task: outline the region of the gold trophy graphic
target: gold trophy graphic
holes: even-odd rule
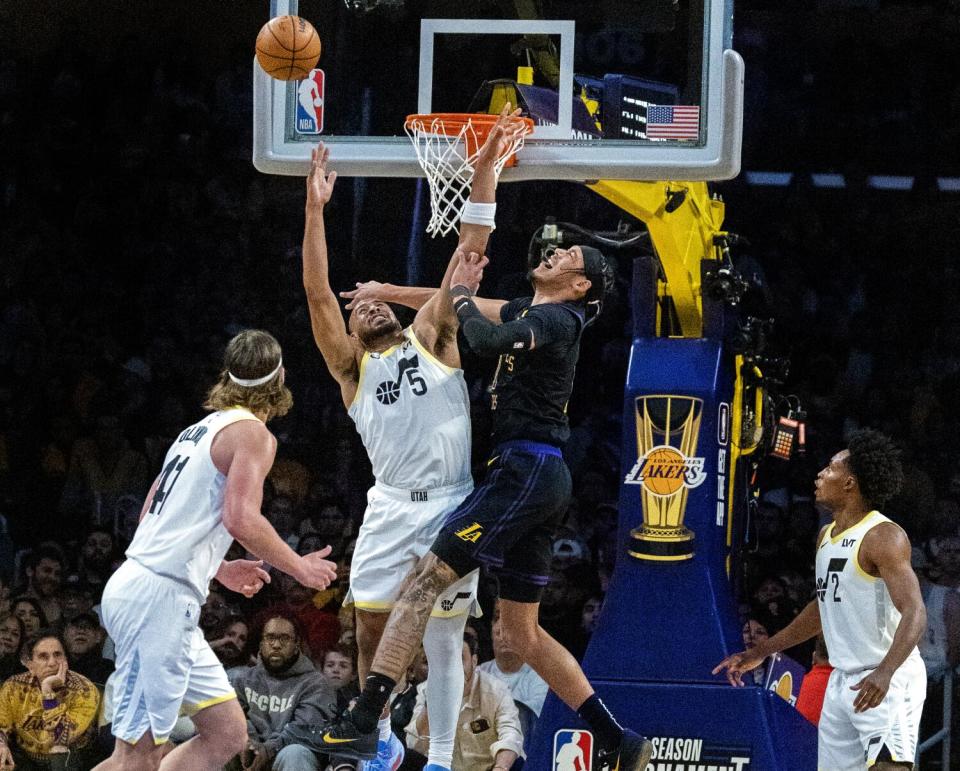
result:
[[[648,395],[636,397],[637,461],[624,482],[641,486],[643,525],[631,531],[630,555],[640,560],[669,562],[687,560],[693,558],[695,534],[683,524],[689,490],[700,485],[705,480],[704,459],[695,456],[703,408],[703,399],[678,395]]]

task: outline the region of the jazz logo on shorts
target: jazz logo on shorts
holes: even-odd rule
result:
[[[297,96],[295,130],[299,134],[316,135],[322,133],[324,126],[324,105],[325,75],[322,69],[314,69],[302,80],[297,83]]]
[[[593,761],[593,736],[588,730],[560,729],[555,734],[554,738],[552,771],[592,771]]]

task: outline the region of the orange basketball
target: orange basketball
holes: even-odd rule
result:
[[[647,490],[656,495],[666,496],[676,492],[683,484],[684,459],[680,452],[671,448],[658,448],[650,451],[644,469],[644,476],[643,483]]]
[[[279,80],[301,80],[308,76],[309,72],[316,67],[321,51],[321,41],[315,29],[310,22],[297,16],[287,15],[272,18],[261,28],[256,40],[256,56],[259,64],[268,75]]]

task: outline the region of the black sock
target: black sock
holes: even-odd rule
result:
[[[577,713],[589,726],[597,741],[601,756],[609,755],[618,751],[624,735],[623,729],[597,695],[593,694],[578,708]]]
[[[396,685],[396,681],[384,675],[371,672],[366,679],[363,690],[351,710],[351,716],[355,726],[364,734],[371,733],[376,729],[379,718],[390,696]]]

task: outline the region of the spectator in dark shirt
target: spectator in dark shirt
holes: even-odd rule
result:
[[[304,631],[305,638],[303,647],[308,654],[314,657],[336,645],[339,637],[340,625],[336,613],[318,608],[313,603],[315,592],[285,574],[278,574],[274,579],[277,595],[281,600],[272,604],[255,617],[253,627],[259,628],[264,619],[272,615],[293,616]]]
[[[42,628],[46,628],[49,623],[38,600],[27,596],[18,596],[12,602],[12,613],[23,623],[25,634],[29,635],[34,634]]]
[[[102,647],[106,634],[100,625],[98,617],[92,613],[82,613],[66,623],[63,636],[66,649],[72,669],[87,678],[103,691],[107,680],[114,668],[114,663],[102,657]]]
[[[270,618],[264,626],[259,649],[259,660],[255,666],[238,672],[232,681],[247,718],[249,748],[230,766],[257,771],[271,768],[275,771],[316,771],[324,767],[318,754],[294,741],[288,733],[289,728],[308,726],[322,721],[331,715],[335,698],[333,689],[314,667],[301,648],[301,636],[292,619],[276,616]]]
[[[216,638],[217,634],[223,627],[231,612],[231,608],[222,592],[216,589],[211,589],[208,593],[205,603],[201,606],[198,625],[203,632],[205,638],[209,641]]]
[[[93,434],[77,440],[73,446],[59,510],[65,515],[78,515],[83,519],[92,511],[97,524],[112,522],[116,500],[127,494],[144,496],[149,488],[148,470],[145,457],[133,448],[126,437],[118,415],[107,412],[96,417]]]
[[[743,643],[746,648],[751,648],[767,640],[771,633],[772,622],[764,610],[756,610],[747,617],[742,626],[742,635]],[[753,679],[755,684],[762,685],[766,679],[766,661],[752,672]]]
[[[91,612],[94,605],[94,589],[86,584],[76,581],[66,583],[61,591],[60,599],[61,603],[61,627],[65,627],[66,623],[82,614]]]
[[[579,662],[583,659],[592,636],[597,626],[604,599],[602,594],[592,593],[582,604],[579,618],[575,620],[576,628],[570,636],[571,644],[570,649]]]
[[[209,640],[211,648],[230,675],[231,668],[246,667],[251,663],[249,647],[249,627],[243,616],[234,615],[227,618],[219,631],[213,633],[213,639]]]
[[[23,624],[16,616],[8,612],[0,614],[0,683],[15,673],[22,672],[24,668],[20,660],[19,652],[21,644],[25,637]]]
[[[11,609],[11,598],[12,588],[9,580],[4,574],[3,570],[0,570],[0,613],[8,613]],[[12,555],[9,563],[12,565]],[[2,558],[3,554],[0,554],[0,558]]]
[[[26,561],[25,574],[28,583],[21,596],[32,597],[40,604],[47,623],[56,625],[61,615],[60,598],[59,598],[63,574],[63,561],[59,552],[47,546],[43,546],[31,552]]]
[[[357,649],[338,645],[326,652],[323,658],[323,664],[322,673],[328,684],[336,691],[337,711],[341,711],[349,705],[351,701],[359,695],[359,689],[357,675]]]
[[[115,557],[114,550],[115,546],[112,533],[105,529],[96,528],[88,532],[82,544],[77,566],[76,574],[81,583],[91,586],[98,587],[99,594],[113,570]]]

